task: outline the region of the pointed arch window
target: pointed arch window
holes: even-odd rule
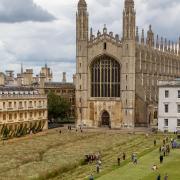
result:
[[[120,69],[121,71],[120,65],[117,61],[112,58],[108,56],[104,55],[94,60],[91,66],[91,96],[94,97],[120,97]]]

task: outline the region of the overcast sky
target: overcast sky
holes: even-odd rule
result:
[[[20,71],[20,64],[23,63],[25,68],[33,68],[35,73],[39,73],[40,67],[47,63],[53,70],[55,81],[60,81],[62,78],[62,72],[66,71],[68,75],[68,80],[71,80],[72,74],[75,73],[75,16],[78,0],[0,0],[0,62],[1,60],[0,71],[11,70]],[[166,37],[171,40],[176,41],[180,34],[180,24],[179,20],[180,16],[180,0],[135,0],[137,15],[137,24],[141,29],[145,27],[145,31],[151,23],[153,30],[161,36]],[[101,31],[105,23],[107,25],[108,30],[121,35],[122,31],[122,13],[124,0],[87,0],[90,20],[90,27],[92,27],[95,34],[99,28]]]

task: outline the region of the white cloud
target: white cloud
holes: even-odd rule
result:
[[[37,22],[5,23],[0,23],[0,40],[3,44],[0,48],[0,59],[7,63],[2,64],[0,70],[10,69],[13,66],[16,71],[20,71],[20,63],[23,62],[26,68],[33,67],[38,74],[41,66],[47,62],[53,69],[55,76],[55,80],[60,80],[62,71],[66,71],[70,80],[74,72],[75,74],[75,39],[76,31],[75,16],[77,9],[78,0],[34,0],[34,2],[40,10],[44,9],[43,12],[47,12],[54,15],[57,19],[57,20],[49,22]],[[137,24],[141,29],[145,27],[146,31],[150,23],[152,25],[154,32],[173,40],[177,39],[179,35],[180,29],[178,14],[180,10],[180,0],[158,0],[154,1],[150,0],[135,0],[137,15]],[[104,24],[107,24],[108,30],[120,34],[122,33],[122,12],[124,5],[124,0],[87,0],[90,22],[90,27],[93,27],[94,33],[95,35],[98,29],[102,30]],[[15,5],[18,6],[26,6],[22,2],[27,2],[31,0],[15,0],[21,2]],[[13,0],[2,0],[8,2]],[[1,5],[0,10],[1,12]]]
[[[1,0],[0,3],[0,22],[12,23],[28,21],[38,21],[42,22],[47,21],[51,21],[55,19],[55,17],[46,11],[41,8],[41,7],[34,4],[33,0]]]

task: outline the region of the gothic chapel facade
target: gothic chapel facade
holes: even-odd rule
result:
[[[79,0],[76,21],[76,45],[77,49],[76,66],[76,96],[77,118],[77,126],[82,125],[89,127],[97,127],[110,126],[113,128],[119,128],[124,127],[128,128],[141,127],[143,126],[148,127],[154,119],[155,107],[157,107],[158,99],[158,80],[171,80],[180,77],[180,52],[178,47],[180,46],[180,38],[177,43],[173,43],[157,36],[156,41],[151,26],[149,28],[146,39],[143,30],[140,38],[136,24],[136,15],[133,0],[125,0],[123,15],[123,37],[121,38],[111,32],[108,33],[105,26],[102,33],[98,31],[97,36],[93,35],[92,28],[89,32],[89,27],[87,7],[85,0]]]

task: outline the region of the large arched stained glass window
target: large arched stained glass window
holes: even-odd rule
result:
[[[117,61],[110,57],[104,55],[94,60],[91,66],[91,96],[94,97],[120,97],[120,72],[121,68],[119,63]]]

